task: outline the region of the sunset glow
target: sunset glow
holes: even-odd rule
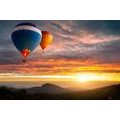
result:
[[[5,73],[7,74],[1,73],[0,76],[0,81],[6,80],[7,81],[17,81],[15,80],[22,81],[42,81],[40,80],[45,81],[77,81],[81,82],[94,81],[116,81],[114,82],[118,81],[119,83],[120,77],[120,73],[98,73],[88,72],[90,73],[86,72],[82,72],[84,73],[80,73],[68,75],[27,75],[17,74]]]
[[[77,80],[81,82],[93,81],[100,80],[105,80],[105,77],[103,76],[98,75],[94,73],[85,73],[81,74],[77,76]]]
[[[0,21],[1,28],[0,48],[0,82],[20,81],[29,83],[29,81],[35,82],[35,81],[39,82],[43,81],[50,82],[52,81],[57,82],[64,81],[68,84],[72,84],[69,82],[75,82],[79,85],[83,83],[87,86],[89,82],[95,81],[96,82],[106,81],[115,83],[116,82],[120,82],[120,42],[120,38],[119,27],[120,21],[29,21],[36,24],[40,30],[48,30],[53,36],[53,41],[43,52],[39,45],[33,52],[31,52],[27,59],[27,62],[23,63],[22,60],[22,56],[19,52],[14,46],[10,37],[12,28],[17,24],[22,21]],[[61,84],[64,85],[65,83]]]

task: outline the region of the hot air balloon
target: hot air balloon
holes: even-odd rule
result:
[[[40,43],[40,45],[43,50],[51,43],[53,39],[53,35],[47,31],[42,31],[42,39]]]
[[[25,58],[38,46],[41,40],[42,36],[41,30],[37,28],[34,24],[30,23],[21,23],[17,25],[16,25],[13,31],[11,36],[12,38],[13,43],[17,49],[17,50],[21,51],[20,52],[23,56]]]

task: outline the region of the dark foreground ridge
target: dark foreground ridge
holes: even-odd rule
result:
[[[6,86],[0,87],[0,99],[3,100],[120,100],[120,84],[116,85],[113,85],[97,89],[84,91],[76,91],[78,92],[73,91],[60,87],[59,86],[47,83],[48,84],[45,84],[40,87],[34,87],[26,89],[20,89],[5,87]]]

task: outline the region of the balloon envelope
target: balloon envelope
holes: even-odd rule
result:
[[[42,31],[42,39],[40,43],[41,48],[44,49],[52,42],[53,38],[52,34],[46,31]]]
[[[41,40],[42,36],[41,31],[34,25],[30,23],[23,23],[16,25],[16,26],[13,32],[12,31],[12,35],[11,35],[13,43],[15,46],[21,53],[24,57],[27,57],[29,54],[31,52],[38,46]]]

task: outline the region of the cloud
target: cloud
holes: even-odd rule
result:
[[[59,63],[58,60],[62,60],[65,64],[61,63],[61,70],[64,71],[68,68],[71,69],[73,64],[74,64],[74,67],[79,66],[85,66],[89,64],[84,64],[80,62],[80,64],[77,63],[76,66],[73,61],[77,61],[77,60],[84,61],[93,61],[94,64],[105,64],[109,63],[110,64],[114,63],[119,64],[120,56],[120,21],[88,21],[90,20],[84,21],[69,21],[71,20],[63,21],[37,21],[31,21],[29,20],[25,22],[31,22],[35,24],[42,30],[46,30],[50,31],[53,35],[54,37],[54,41],[42,54],[39,45],[34,52],[32,52],[28,59],[32,62],[32,67],[26,66],[21,62],[22,58],[20,54],[16,49],[13,44],[11,38],[11,33],[15,25],[19,23],[25,21],[11,21],[7,20],[9,21],[0,21],[0,64],[15,66],[13,68],[7,68],[8,71],[16,71],[20,72],[25,71],[27,72],[32,71],[28,69],[33,69],[33,71],[39,72],[47,72],[51,70],[57,71],[60,70],[55,67],[55,64],[51,64],[49,63],[51,59],[55,61],[57,65],[57,67]],[[37,62],[38,60],[42,61],[43,60],[48,60],[48,62],[44,66],[41,62]],[[65,65],[71,60],[73,60],[67,66]],[[0,69],[0,72],[5,70]],[[66,59],[65,61],[63,60]]]

